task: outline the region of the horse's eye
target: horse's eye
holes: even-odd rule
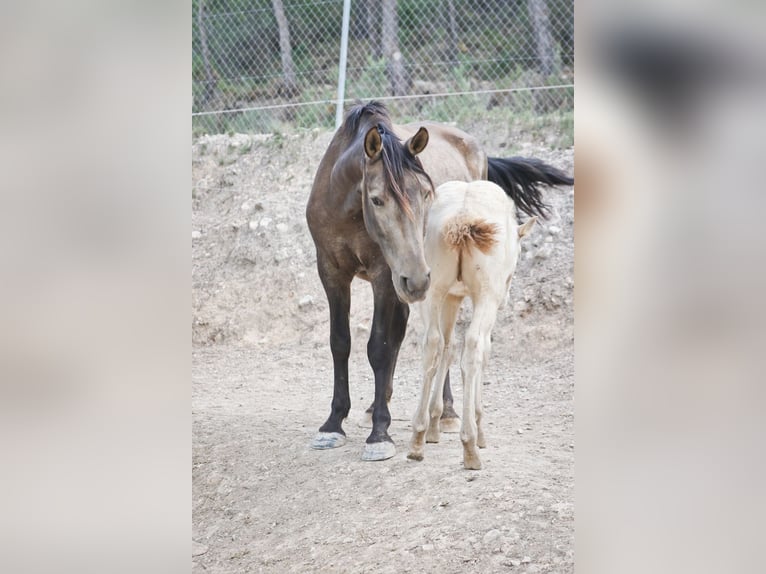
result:
[[[382,199],[378,197],[372,197],[371,200],[372,204],[378,207],[380,207],[384,205],[384,203]]]

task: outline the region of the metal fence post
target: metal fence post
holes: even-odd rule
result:
[[[336,115],[336,129],[340,127],[343,119],[343,104],[345,93],[345,85],[347,61],[348,42],[350,13],[350,6],[351,0],[344,0],[342,23],[342,31],[340,53],[337,100]]]

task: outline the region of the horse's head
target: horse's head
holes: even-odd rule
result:
[[[425,260],[423,242],[426,216],[434,192],[431,180],[416,157],[428,145],[428,131],[422,126],[415,135],[403,143],[386,128],[380,125],[370,129],[364,139],[365,161],[362,188],[363,215],[367,232],[380,248],[392,274],[392,281],[399,299],[406,303],[412,303],[423,299],[430,284],[430,271]]]

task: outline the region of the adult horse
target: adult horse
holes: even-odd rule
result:
[[[405,332],[409,311],[408,305],[424,298],[430,282],[430,272],[424,259],[423,242],[425,219],[436,185],[452,180],[470,181],[487,178],[500,186],[526,214],[545,216],[547,211],[538,185],[572,185],[573,179],[557,169],[531,158],[488,158],[475,138],[453,127],[429,122],[401,125],[393,125],[386,109],[381,103],[371,102],[353,106],[332,139],[319,165],[308,202],[306,214],[308,225],[316,247],[318,272],[328,299],[331,325],[330,344],[334,368],[334,384],[330,415],[312,441],[312,448],[325,449],[342,446],[347,439],[341,424],[350,411],[348,364],[351,343],[349,323],[350,285],[355,276],[364,279],[372,284],[374,303],[373,321],[367,350],[376,383],[372,407],[372,428],[362,455],[363,460],[385,460],[395,455],[395,446],[387,431],[391,420],[388,405],[392,393],[395,364]],[[449,385],[445,383],[445,412],[455,417]]]

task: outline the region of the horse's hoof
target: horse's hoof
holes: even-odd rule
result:
[[[340,433],[334,432],[318,432],[313,439],[311,443],[311,449],[323,450],[335,448],[342,446],[346,443],[346,436]]]
[[[423,453],[422,452],[418,453],[418,452],[411,451],[407,454],[407,458],[411,460],[418,461],[422,461],[424,457]]]
[[[446,433],[459,433],[461,424],[459,417],[450,417],[448,418],[441,418],[439,422],[439,427],[441,432]]]
[[[378,443],[366,443],[362,455],[362,460],[367,461],[377,461],[386,460],[393,457],[396,452],[395,445],[391,442],[385,441]]]

